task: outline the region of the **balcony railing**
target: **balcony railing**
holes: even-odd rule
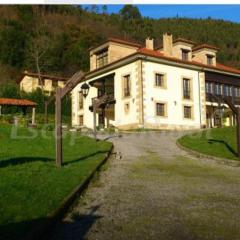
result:
[[[92,98],[92,106],[89,107],[89,108],[92,112],[93,108],[94,103],[97,109],[99,108],[103,108],[107,106],[109,104],[115,104],[116,100],[115,101],[114,94],[112,93],[110,94],[104,94],[98,97],[96,97]]]
[[[213,94],[209,93],[206,93],[206,101],[214,103],[219,103],[219,100],[221,103],[224,96],[222,95]],[[232,101],[234,105],[240,105],[240,97],[230,96],[228,96],[232,98]]]

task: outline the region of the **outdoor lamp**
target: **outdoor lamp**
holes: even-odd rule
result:
[[[86,82],[82,84],[81,88],[84,98],[86,98],[86,96],[87,96],[89,92],[90,87]]]

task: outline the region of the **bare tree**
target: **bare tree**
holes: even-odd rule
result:
[[[35,67],[41,87],[42,92],[43,90],[43,85],[44,85],[42,77],[42,69],[47,63],[45,56],[50,47],[50,40],[46,33],[46,26],[45,13],[44,9],[41,8],[37,6],[33,6],[34,20],[33,37],[31,42],[28,47],[28,56]]]

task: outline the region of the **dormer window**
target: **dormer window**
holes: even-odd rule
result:
[[[184,61],[188,61],[189,59],[189,53],[190,51],[186,49],[182,49],[182,60]]]
[[[213,60],[214,56],[210,55],[207,55],[207,65],[213,65]]]
[[[96,54],[96,64],[97,68],[101,67],[107,64],[108,64],[108,49],[105,49],[101,51]]]

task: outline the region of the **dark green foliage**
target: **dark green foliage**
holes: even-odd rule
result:
[[[7,84],[0,87],[0,98],[8,98],[27,99],[33,101],[37,103],[37,113],[42,113],[42,115],[45,111],[45,101],[49,99],[49,96],[47,96],[43,94],[41,89],[39,87],[36,91],[29,93],[27,93],[19,90],[19,87],[15,84]],[[68,94],[62,101],[62,115],[69,116],[71,115],[71,98]],[[2,111],[5,114],[22,113],[22,108],[18,107],[4,107]],[[55,101],[53,100],[49,105],[48,109],[48,113],[50,114],[54,114],[55,112]]]
[[[156,46],[162,43],[162,34],[165,32],[171,32],[175,38],[181,37],[193,40],[198,44],[203,43],[213,44],[221,48],[218,54],[218,61],[236,67],[240,67],[240,24],[221,20],[205,19],[170,18],[154,19],[142,17],[137,7],[131,5],[127,5],[122,8],[118,14],[107,14],[107,7],[94,5],[84,10],[80,7],[76,6],[50,6],[52,5],[32,6],[0,6],[0,12],[1,16],[0,21],[0,65],[6,66],[5,69],[15,69],[19,72],[25,70],[36,72],[36,65],[34,57],[30,54],[32,45],[39,42],[40,48],[44,53],[40,60],[41,73],[55,74],[65,76],[70,76],[80,69],[87,71],[89,70],[89,48],[101,43],[109,37],[117,37],[138,42],[143,44],[146,37],[153,37],[156,41]],[[4,73],[5,78],[15,80],[9,70],[9,75]],[[0,82],[4,81],[0,77]],[[42,41],[47,44],[41,44]]]
[[[10,23],[12,24],[7,25],[4,29],[0,30],[0,59],[1,63],[6,64],[17,67],[22,67],[23,65],[24,60],[25,56],[24,48],[25,48],[26,35],[20,25],[14,22]]]
[[[141,18],[141,15],[137,7],[132,5],[125,5],[120,11],[120,15],[124,20],[139,19]]]

